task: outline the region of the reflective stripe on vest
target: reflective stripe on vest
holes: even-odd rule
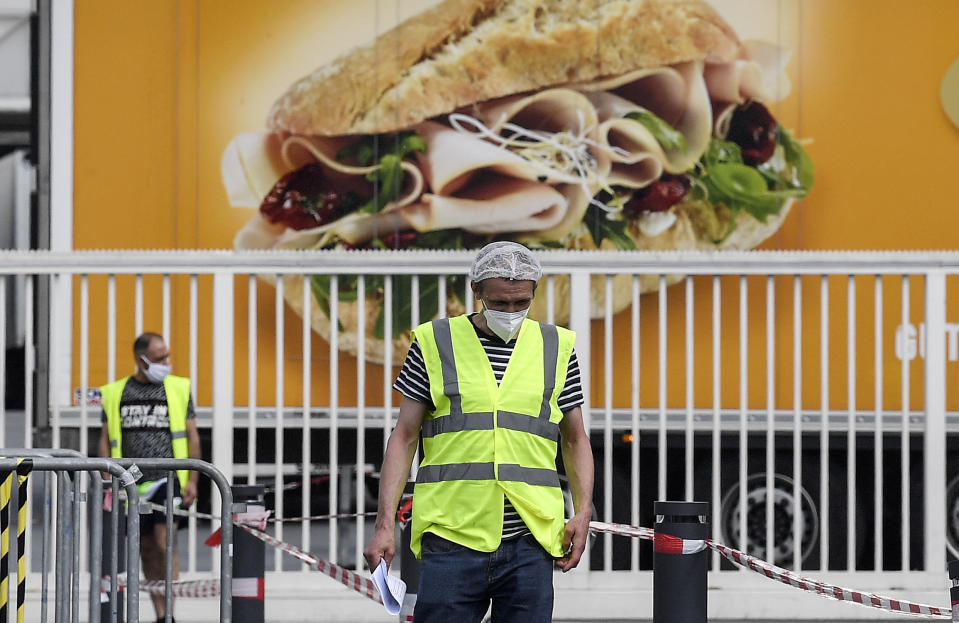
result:
[[[167,400],[169,426],[171,433],[171,447],[173,458],[189,458],[189,450],[186,429],[187,410],[190,398],[190,379],[169,374],[163,382]],[[130,377],[128,376],[101,387],[101,399],[103,408],[106,415],[111,457],[118,458],[122,457],[122,419],[120,415],[120,404],[123,391]],[[177,476],[182,490],[187,484],[189,477],[189,470],[177,470]]]
[[[422,351],[435,409],[422,423],[423,460],[417,471],[411,547],[419,557],[422,534],[427,531],[478,551],[494,551],[502,536],[504,494],[508,497],[538,542],[552,555],[561,557],[564,526],[564,504],[555,465],[562,417],[557,401],[566,375],[575,335],[569,330],[528,320],[524,321],[502,380],[498,384],[488,357],[467,315],[435,320],[417,327],[413,333]]]
[[[424,422],[422,435],[429,438],[442,433],[468,430],[493,430],[493,412],[463,413],[462,402],[454,356],[449,317],[433,322],[434,337],[442,366],[445,393],[450,399],[450,415]],[[529,433],[555,441],[559,441],[559,426],[549,420],[551,411],[550,400],[555,387],[555,378],[558,349],[558,328],[552,325],[539,324],[543,338],[544,390],[538,418],[507,411],[498,411],[498,427]]]

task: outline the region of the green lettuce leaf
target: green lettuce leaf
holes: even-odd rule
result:
[[[625,117],[636,121],[643,125],[655,137],[665,151],[685,151],[686,147],[686,143],[684,135],[660,117],[647,110],[643,110],[626,114]]]

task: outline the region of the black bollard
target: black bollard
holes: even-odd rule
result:
[[[953,560],[948,563],[948,572],[951,583],[950,594],[950,599],[952,615],[952,621],[959,621],[959,560]]]
[[[708,553],[704,547],[700,549],[696,543],[683,543],[683,541],[702,541],[709,537],[709,527],[706,521],[710,504],[703,502],[685,502],[655,501],[654,506],[655,515],[653,615],[654,623],[705,623],[707,619],[707,579]],[[695,553],[684,553],[684,545],[686,552],[698,549]]]
[[[401,524],[400,553],[400,578],[406,583],[407,591],[399,615],[399,623],[412,623],[417,594],[420,575],[420,564],[410,549],[411,535],[411,519],[407,519],[406,523]],[[407,488],[408,494],[404,494],[400,509],[407,509],[406,501],[411,499],[412,487],[413,483],[408,483]]]
[[[234,531],[232,597],[234,601],[233,620],[237,623],[264,623],[265,619],[264,581],[265,561],[265,543],[238,526]],[[245,510],[234,515],[234,523],[248,525],[257,529],[263,529],[262,523],[266,516],[264,497],[264,487],[260,485],[232,486],[234,504],[247,505]]]

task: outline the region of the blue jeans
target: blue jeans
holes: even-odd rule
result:
[[[553,600],[552,576],[554,560],[530,535],[504,541],[496,551],[489,553],[475,551],[427,532],[422,541],[423,550],[419,585],[414,613],[414,623],[463,623],[480,622],[492,601],[492,622],[497,623],[521,622],[526,623],[550,622],[552,618]]]

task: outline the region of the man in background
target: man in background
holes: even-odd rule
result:
[[[101,387],[103,425],[99,445],[99,455],[105,457],[148,458],[200,458],[201,454],[189,379],[172,375],[169,350],[162,336],[147,331],[135,339],[133,350],[136,372],[131,376],[125,377]],[[173,486],[174,506],[189,507],[196,500],[198,472],[179,469],[175,481],[169,484],[166,470],[144,470],[138,488],[141,502],[166,505],[168,487]],[[163,580],[165,576],[165,552],[167,545],[166,518],[164,513],[155,511],[140,515],[141,554],[145,578],[149,580]],[[151,595],[159,623],[166,618],[165,595]],[[180,577],[175,531],[170,539],[173,550],[173,579]],[[174,525],[181,523],[182,518],[174,518]]]

